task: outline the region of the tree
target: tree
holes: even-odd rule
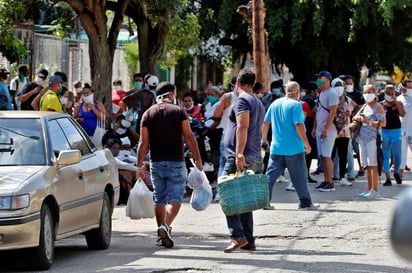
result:
[[[365,65],[373,71],[385,70],[391,72],[395,63],[405,71],[412,71],[412,65],[409,61],[412,51],[411,37],[412,27],[412,2],[405,0],[382,0],[370,1],[348,0],[297,0],[291,1],[265,0],[266,11],[266,26],[269,36],[269,52],[273,64],[285,64],[291,69],[297,81],[304,82],[312,79],[314,73],[319,70],[327,69],[337,76],[340,72],[357,76],[361,67]],[[239,21],[238,15],[234,14],[235,9],[234,5],[247,4],[245,0],[235,4],[229,0],[223,0],[217,6],[214,0],[203,4],[202,9],[212,15],[200,21],[200,24],[210,31],[210,25],[222,30],[226,35],[220,42],[232,46],[233,57],[237,58],[251,51],[251,30]]]

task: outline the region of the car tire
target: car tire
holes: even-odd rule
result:
[[[109,197],[107,193],[104,193],[103,201],[100,218],[100,224],[98,228],[89,231],[85,233],[86,241],[89,249],[107,249],[109,246],[111,241],[112,223],[112,210]]]
[[[47,204],[43,204],[41,211],[41,221],[39,242],[39,246],[32,248],[28,249],[27,257],[28,261],[28,265],[30,269],[39,270],[46,270],[50,268],[53,262],[54,258],[54,241],[55,239],[53,217],[50,209]]]

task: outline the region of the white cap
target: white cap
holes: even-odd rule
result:
[[[159,83],[159,80],[157,76],[153,75],[151,75],[147,80],[147,84],[152,87],[156,87]]]

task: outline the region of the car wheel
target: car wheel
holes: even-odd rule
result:
[[[40,246],[28,249],[28,254],[27,256],[28,260],[28,264],[31,269],[42,270],[46,270],[50,268],[53,262],[54,256],[54,229],[53,218],[50,209],[47,204],[43,204],[41,211],[41,222],[39,242],[39,245]]]
[[[103,202],[100,219],[100,224],[98,228],[89,231],[85,233],[86,240],[89,248],[92,249],[107,249],[109,246],[111,241],[112,223],[112,210],[109,198],[107,193],[104,194]]]

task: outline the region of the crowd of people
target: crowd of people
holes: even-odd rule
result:
[[[357,177],[367,175],[367,188],[358,196],[369,199],[379,197],[379,181],[382,169],[386,179],[382,186],[392,186],[391,171],[397,184],[402,184],[403,173],[407,169],[406,162],[408,147],[412,150],[412,80],[404,80],[397,85],[389,81],[381,91],[372,85],[365,85],[362,91],[355,89],[352,75],[342,75],[335,78],[327,71],[322,71],[314,75],[314,80],[301,87],[295,80],[284,84],[282,80],[273,80],[268,91],[261,82],[256,82],[256,76],[252,70],[244,69],[231,79],[227,89],[220,84],[213,85],[210,81],[203,91],[187,93],[178,98],[176,86],[167,82],[160,83],[155,75],[136,73],[133,78],[134,88],[128,91],[124,90],[121,80],[114,80],[112,92],[112,113],[107,113],[103,103],[95,99],[93,86],[77,81],[73,83],[74,90],[67,90],[67,76],[59,71],[50,76],[46,69],[39,69],[31,82],[27,78],[29,69],[24,64],[18,67],[18,76],[10,80],[10,73],[4,69],[0,69],[0,110],[36,110],[62,112],[72,115],[90,137],[94,136],[98,121],[104,121],[109,114],[112,122],[99,144],[109,148],[118,161],[121,192],[119,204],[127,204],[128,193],[138,178],[142,178],[154,194],[155,211],[158,237],[157,244],[169,248],[174,246],[171,226],[180,209],[186,187],[189,157],[193,159],[197,168],[206,172],[212,186],[216,186],[217,177],[248,168],[256,173],[265,173],[269,180],[269,197],[271,201],[275,185],[288,169],[291,184],[286,188],[297,192],[299,209],[316,209],[320,206],[313,203],[307,183],[316,183],[315,191],[326,192],[335,191],[335,185],[350,186]],[[223,252],[230,253],[240,248],[248,250],[256,249],[253,233],[253,213],[249,212],[240,215],[226,216],[231,242]],[[322,181],[316,181],[310,174],[324,173]],[[317,159],[316,171],[310,173],[313,159]],[[351,130],[357,122],[359,130]],[[355,158],[359,171],[355,174]],[[271,203],[266,209],[275,209]],[[215,191],[215,201],[220,197]]]

